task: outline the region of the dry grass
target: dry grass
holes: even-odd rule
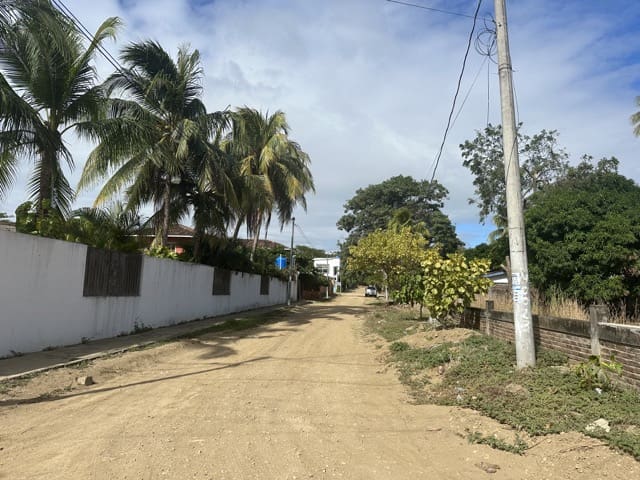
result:
[[[589,315],[588,310],[581,306],[576,300],[556,295],[545,301],[534,291],[531,298],[532,304],[532,314],[539,315],[589,321]],[[511,294],[505,289],[493,289],[488,294],[476,297],[475,301],[472,304],[473,307],[485,309],[487,299],[494,301],[494,310],[506,312],[513,312],[513,305]],[[635,315],[627,315],[623,307],[619,308],[616,312],[611,312],[610,322],[618,324],[636,325],[640,325],[640,306],[637,307]]]
[[[531,297],[532,307],[532,314],[539,315],[566,318],[588,321],[589,319],[588,311],[585,309],[574,300],[558,296],[554,296],[550,300],[543,302],[539,295],[534,292]],[[494,309],[498,311],[513,312],[513,304],[511,294],[505,290],[492,290],[488,294],[477,297],[472,306],[479,308],[485,308],[487,299],[494,301]]]

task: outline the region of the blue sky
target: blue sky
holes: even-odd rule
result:
[[[153,38],[174,54],[178,46],[186,43],[201,51],[205,76],[205,100],[209,110],[246,105],[266,110],[282,109],[287,114],[293,137],[310,155],[318,194],[309,197],[308,212],[295,212],[305,237],[298,235],[296,242],[331,250],[344,235],[334,225],[343,212],[343,204],[360,188],[399,174],[428,179],[442,137],[472,20],[394,4],[383,0],[191,0],[102,0],[98,2],[68,0],[64,2],[92,32],[108,16],[120,16],[125,24],[117,42],[106,46],[114,54],[127,42]],[[515,0],[507,2],[518,112],[526,133],[533,134],[542,129],[556,129],[574,164],[586,153],[597,157],[614,155],[619,157],[621,173],[640,182],[640,163],[636,159],[640,140],[633,136],[629,118],[635,110],[635,98],[640,92],[640,2],[633,0],[583,1]],[[496,66],[480,68],[484,59],[472,49],[462,89],[462,97],[471,91],[462,112],[450,132],[436,176],[451,192],[444,210],[453,221],[462,240],[470,246],[484,241],[492,225],[479,226],[477,209],[466,201],[473,193],[472,178],[463,166],[458,145],[486,126],[488,89],[490,122],[500,123]],[[473,0],[411,0],[426,6],[472,14],[477,3]],[[20,180],[7,198],[0,200],[0,211],[12,212],[25,198],[24,180],[30,170],[23,168]],[[90,147],[68,136],[78,169],[70,175],[74,185]],[[289,233],[272,226],[269,237],[287,244]],[[76,205],[91,205],[96,192],[82,192]],[[97,65],[103,78],[110,72],[110,65],[100,58]],[[493,12],[493,1],[484,0],[481,17]]]

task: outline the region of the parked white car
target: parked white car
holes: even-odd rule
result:
[[[376,297],[376,299],[378,295],[376,286],[370,285],[366,287],[365,292],[365,297]]]

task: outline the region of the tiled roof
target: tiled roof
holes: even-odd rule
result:
[[[169,237],[185,237],[192,238],[195,234],[195,229],[182,225],[178,224],[169,227],[168,234]],[[145,228],[141,233],[142,236],[149,237],[153,237],[154,233],[153,229],[149,228]]]
[[[194,237],[195,233],[195,229],[182,225],[178,224],[169,227],[168,236]]]

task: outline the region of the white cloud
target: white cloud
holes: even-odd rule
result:
[[[201,51],[206,75],[205,96],[209,110],[245,105],[272,111],[281,108],[287,115],[294,137],[310,155],[318,195],[309,197],[309,213],[296,212],[297,220],[313,246],[330,249],[345,235],[334,227],[343,210],[342,205],[360,188],[399,174],[429,179],[444,129],[471,24],[470,19],[448,16],[378,0],[254,0],[232,1],[140,0],[88,2],[81,0],[65,2],[92,32],[106,16],[119,15],[126,24],[117,45],[108,46],[113,55],[124,43],[152,37],[174,53],[179,45],[187,43]],[[524,0],[509,3],[509,24],[520,120],[524,121],[526,131],[532,134],[543,128],[560,130],[560,141],[577,160],[580,154],[615,155],[621,160],[621,172],[639,181],[640,167],[633,160],[639,140],[632,136],[629,120],[638,91],[640,40],[637,31],[640,7],[621,0],[586,6],[578,0],[563,2]],[[487,115],[487,72],[482,70],[461,114],[450,133],[436,176],[452,193],[445,207],[463,240],[472,245],[483,240],[490,227],[477,227],[477,209],[466,202],[473,192],[472,177],[462,166],[458,145],[484,127]],[[490,121],[500,123],[495,65],[490,66]],[[455,2],[422,1],[426,5],[472,14],[475,1]],[[483,60],[472,48],[462,94],[466,93]],[[0,209],[10,211],[25,198],[24,187],[18,184]],[[272,225],[270,237],[287,244],[290,233]],[[76,163],[81,166],[88,150],[85,146],[76,150]],[[98,66],[105,76],[111,66],[102,59]],[[84,195],[79,203],[85,204],[91,197]],[[489,1],[482,11],[492,11]]]

